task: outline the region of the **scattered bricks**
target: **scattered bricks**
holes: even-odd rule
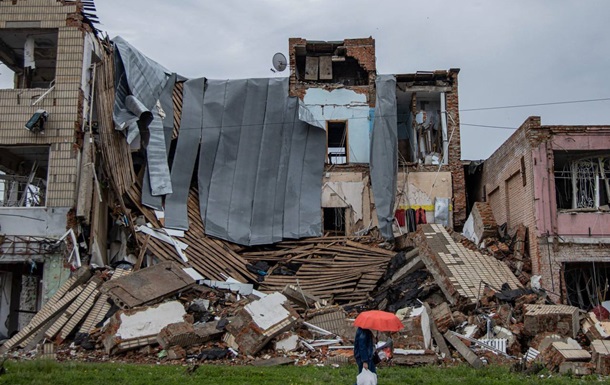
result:
[[[226,328],[228,332],[233,335],[240,351],[247,355],[254,355],[264,347],[272,338],[293,327],[299,318],[298,314],[286,304],[287,298],[280,293],[276,292],[257,301],[251,302],[242,309],[238,311],[233,320]]]
[[[403,349],[396,349],[392,358],[392,364],[402,366],[409,366],[411,367],[427,365],[433,365],[438,362],[438,358],[437,354],[433,351],[429,350],[404,350],[403,354]]]
[[[604,340],[595,340],[591,342],[592,363],[595,368],[596,373],[603,375],[610,375],[610,341]]]
[[[178,360],[182,359],[186,357],[186,352],[184,348],[180,346],[173,346],[167,349],[167,358],[170,360]]]
[[[524,307],[525,312],[524,319],[524,334],[528,336],[535,336],[545,332],[550,332],[557,333],[563,336],[568,336],[575,338],[580,328],[579,315],[579,311],[577,307],[562,305],[543,305],[531,304]]]

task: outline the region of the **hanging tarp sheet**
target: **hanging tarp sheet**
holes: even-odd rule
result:
[[[393,239],[392,225],[394,218],[394,207],[397,178],[397,115],[396,92],[396,80],[394,75],[378,75],[376,81],[376,103],[373,130],[371,139],[370,162],[371,182],[380,231],[384,239]]]
[[[170,101],[176,76],[154,61],[148,58],[120,37],[116,37],[113,41],[115,49],[115,102],[113,112],[113,119],[117,130],[122,131],[126,134],[127,140],[133,147],[138,148],[141,144],[145,151],[147,162],[142,200],[144,204],[157,209],[161,209],[161,196],[171,193],[172,189],[167,159],[166,136],[163,119],[165,114],[159,101],[163,93],[169,94]]]
[[[190,185],[189,170],[193,169],[185,165],[185,153],[192,160],[197,154],[192,147],[199,134],[202,140],[199,152],[198,177],[201,214],[207,234],[243,245],[268,244],[286,239],[321,235],[321,186],[326,148],[324,131],[299,120],[298,99],[288,97],[288,78],[283,78],[236,80],[192,80],[185,83],[184,102],[180,134],[176,152],[181,157],[175,157],[172,167],[172,182],[175,192],[166,199],[166,226],[188,230],[188,219],[186,209],[186,194]],[[198,134],[183,132],[187,130],[196,131],[199,122]],[[185,195],[176,200],[177,191]]]
[[[188,222],[187,201],[201,139],[202,125],[202,114],[205,80],[204,78],[191,80],[184,82],[182,115],[179,135],[171,170],[172,194],[166,195],[165,206],[165,227],[188,230]]]

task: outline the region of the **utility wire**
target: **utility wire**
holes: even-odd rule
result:
[[[555,102],[539,103],[528,104],[518,105],[502,106],[490,107],[477,108],[465,109],[460,109],[460,112],[478,111],[489,110],[503,109],[518,108],[538,106],[557,105],[567,104],[582,103],[593,102],[606,101],[610,101],[610,98],[600,98],[598,99],[591,99],[568,101]]]

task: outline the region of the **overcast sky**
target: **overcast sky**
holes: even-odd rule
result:
[[[570,1],[566,0],[442,1],[283,0],[217,1],[97,0],[96,5],[102,28],[111,38],[120,35],[151,58],[168,68],[187,77],[236,78],[287,76],[288,70],[281,74],[274,74],[270,71],[272,55],[278,51],[288,55],[288,37],[300,37],[312,40],[335,40],[371,36],[376,39],[377,73],[406,73],[439,69],[460,68],[459,91],[461,109],[605,98],[610,98],[610,0]],[[485,159],[513,132],[508,129],[474,127],[466,123],[517,128],[529,115],[540,115],[544,124],[610,124],[610,100],[596,102],[482,111],[461,112],[462,159]]]

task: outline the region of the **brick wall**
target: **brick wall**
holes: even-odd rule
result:
[[[483,166],[481,186],[484,186],[484,191],[498,225],[506,223],[511,234],[519,224],[525,225],[530,235],[536,234],[534,198],[534,183],[532,163],[532,150],[528,135],[531,124],[535,125],[536,119],[530,118],[499,148],[486,160]],[[537,242],[533,242],[530,237],[529,251],[533,264],[536,259],[537,251]],[[538,266],[533,266],[534,274],[538,270]]]
[[[553,140],[557,134],[595,133],[606,132],[610,135],[610,126],[541,126],[539,117],[530,117],[522,125],[483,165],[482,183],[498,224],[507,223],[510,231],[522,222],[529,230],[529,251],[532,261],[532,272],[542,276],[541,284],[550,292],[551,299],[560,300],[562,294],[561,269],[564,262],[600,261],[610,262],[610,246],[607,241],[591,238],[591,243],[573,243],[561,242],[557,236],[553,242],[553,236],[557,234],[557,215],[553,177]],[[599,140],[592,137],[590,147],[599,146]]]
[[[54,0],[21,0],[16,2],[4,1],[0,2],[0,29],[6,28],[6,22],[19,21],[40,21],[41,28],[57,28],[58,32],[57,63],[55,89],[44,99],[34,107],[30,105],[47,89],[26,89],[0,90],[0,145],[50,145],[47,197],[46,205],[50,207],[73,207],[76,187],[77,159],[73,144],[77,142],[76,134],[82,123],[82,102],[80,109],[81,87],[85,28],[80,24],[77,5],[73,3],[64,3]],[[49,111],[49,119],[46,125],[44,134],[34,135],[23,127],[35,111],[40,108]]]

